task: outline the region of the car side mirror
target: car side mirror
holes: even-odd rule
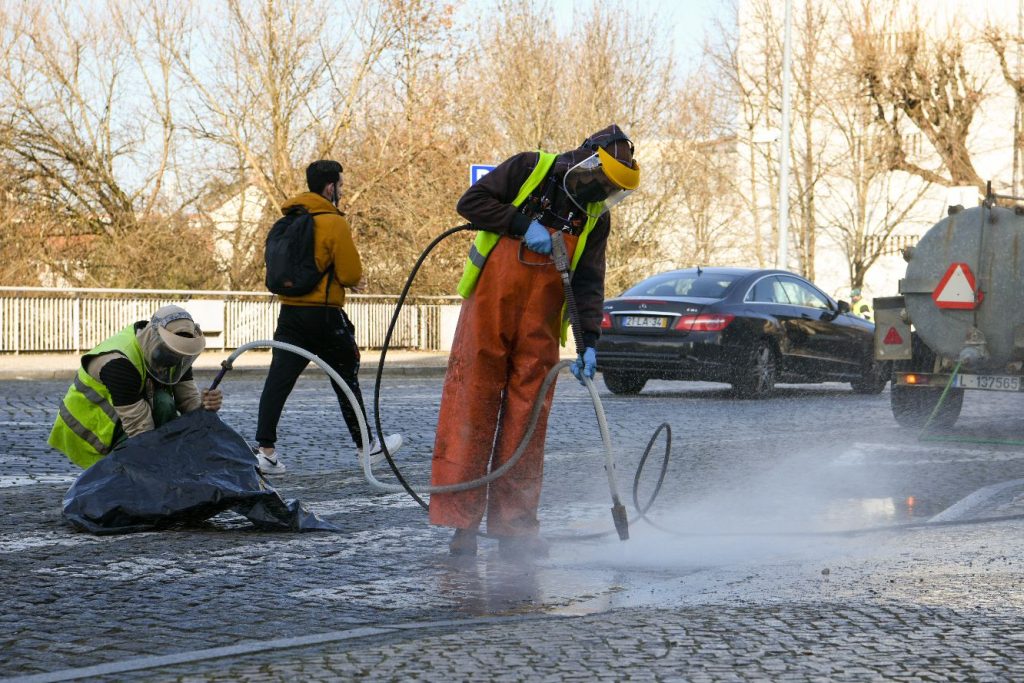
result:
[[[840,313],[851,313],[851,304],[843,300],[839,300],[838,303],[838,309]]]

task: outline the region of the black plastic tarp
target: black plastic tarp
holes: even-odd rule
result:
[[[292,531],[341,531],[336,526],[306,510],[299,501],[286,501],[259,475],[251,448],[239,434],[222,422],[215,412],[200,410],[176,418],[157,429],[134,437],[86,470],[69,489],[63,500],[63,518],[76,528],[96,534],[126,533],[198,524],[223,511],[232,510],[247,517],[258,529]]]

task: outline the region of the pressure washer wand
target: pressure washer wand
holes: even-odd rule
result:
[[[552,234],[552,258],[556,268],[561,276],[566,304],[566,308],[573,334],[577,356],[581,356],[585,350],[582,328],[580,317],[571,285],[571,271],[567,248],[561,231],[557,231]],[[609,451],[606,468],[612,492],[613,504],[611,511],[615,529],[621,541],[629,540],[629,533],[627,512],[618,495],[613,473],[614,462]],[[603,437],[607,437],[607,428],[602,411],[596,411]],[[587,379],[585,384],[595,400],[595,408],[600,404],[591,380]],[[607,449],[608,439],[603,438]]]
[[[571,284],[571,269],[567,249],[561,231],[556,231],[552,236],[552,259],[561,277],[564,291],[567,311],[573,335],[575,347],[578,356],[583,354],[585,349],[583,339],[582,327],[579,314]]]

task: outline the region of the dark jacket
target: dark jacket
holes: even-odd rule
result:
[[[515,237],[522,237],[532,220],[511,204],[539,159],[538,152],[524,152],[509,158],[470,187],[458,201],[457,212],[479,229]],[[600,335],[604,290],[606,245],[610,229],[610,219],[607,211],[598,220],[588,239],[573,275],[572,286],[581,319],[584,341],[587,346],[595,346]],[[559,155],[546,179],[541,182],[534,194],[545,192],[552,177],[556,180],[552,195],[552,211],[561,216],[566,216],[571,212],[579,213],[578,209],[565,195],[561,187],[561,179],[571,165],[583,158],[579,150]],[[587,156],[593,152],[585,151]]]

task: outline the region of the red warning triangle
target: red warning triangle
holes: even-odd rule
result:
[[[952,263],[932,293],[932,297],[938,307],[946,309],[974,309],[983,296],[977,289],[975,278],[968,265],[962,262]]]
[[[883,340],[884,345],[898,345],[903,344],[903,338],[894,327],[890,327]]]

